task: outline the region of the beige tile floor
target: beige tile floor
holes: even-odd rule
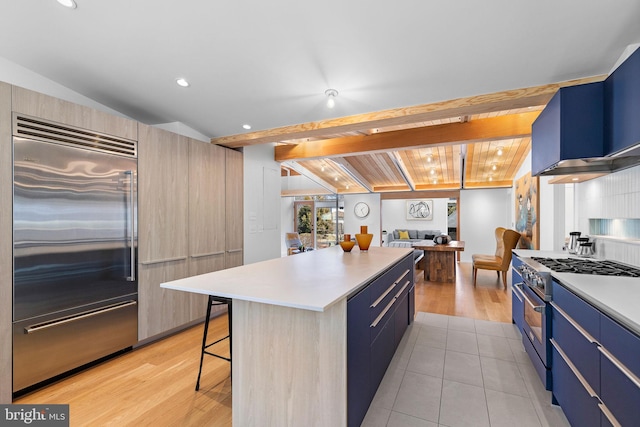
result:
[[[363,423],[362,427],[530,427],[564,427],[570,425],[559,406],[551,405],[551,393],[545,390],[523,347],[518,329],[513,324],[420,312],[415,321],[408,329],[380,385]]]

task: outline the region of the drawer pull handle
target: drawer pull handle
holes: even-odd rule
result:
[[[565,362],[573,373],[590,396],[590,397],[595,398],[601,403],[597,395],[575,366],[553,338],[549,340],[553,346],[558,352],[561,357]]]
[[[406,282],[402,288],[400,290],[395,296],[395,297],[393,298],[398,299],[400,296],[409,285],[410,283],[410,281],[406,281]]]
[[[603,414],[614,427],[622,427],[622,426],[617,420],[607,407],[603,403],[599,403],[598,406],[600,410]]]
[[[227,253],[236,253],[241,252],[244,250],[241,248],[237,249],[233,249],[227,250]]]
[[[212,256],[224,255],[225,252],[223,251],[218,251],[216,252],[204,253],[191,255],[191,258],[198,258]]]
[[[524,294],[522,290],[523,282],[515,283],[512,287],[512,292],[520,302],[524,302],[523,301]],[[517,294],[519,293],[520,295]]]
[[[394,282],[370,307],[370,308],[374,308],[391,292],[396,285],[398,283]]]
[[[640,389],[640,379],[632,372],[621,362],[613,355],[603,347],[599,345],[598,349],[601,353],[603,355],[619,370],[638,388]]]
[[[551,302],[551,306],[564,318],[588,341],[593,344],[600,346],[601,344],[595,340],[592,336],[564,311],[553,302]]]
[[[397,298],[393,298],[385,308],[378,316],[370,326],[371,328],[376,327],[381,320],[385,315],[391,308],[395,302]]]
[[[151,265],[155,264],[172,262],[188,260],[186,256],[182,256],[178,257],[161,259],[146,261],[141,262],[142,265]]]
[[[90,317],[138,304],[133,300],[130,301],[118,303],[96,309],[83,312],[73,315],[56,319],[38,324],[29,326],[24,329],[25,334],[30,334],[42,330],[65,324]]]
[[[407,275],[410,271],[408,268],[394,283],[397,284]]]

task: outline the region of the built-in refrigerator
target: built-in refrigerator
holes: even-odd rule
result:
[[[15,114],[13,118],[14,178],[13,212],[14,272],[13,301],[13,392],[20,391],[101,358],[131,347],[137,340],[137,221],[136,142],[21,115]]]

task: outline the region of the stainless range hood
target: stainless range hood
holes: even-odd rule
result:
[[[538,174],[540,175],[568,175],[592,173],[611,173],[635,166],[640,164],[640,143],[637,144],[622,151],[609,156],[601,157],[561,160]]]

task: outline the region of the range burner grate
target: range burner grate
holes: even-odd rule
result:
[[[612,261],[589,260],[576,258],[549,258],[533,257],[534,260],[555,272],[602,275],[628,277],[640,277],[640,269],[627,265]]]

